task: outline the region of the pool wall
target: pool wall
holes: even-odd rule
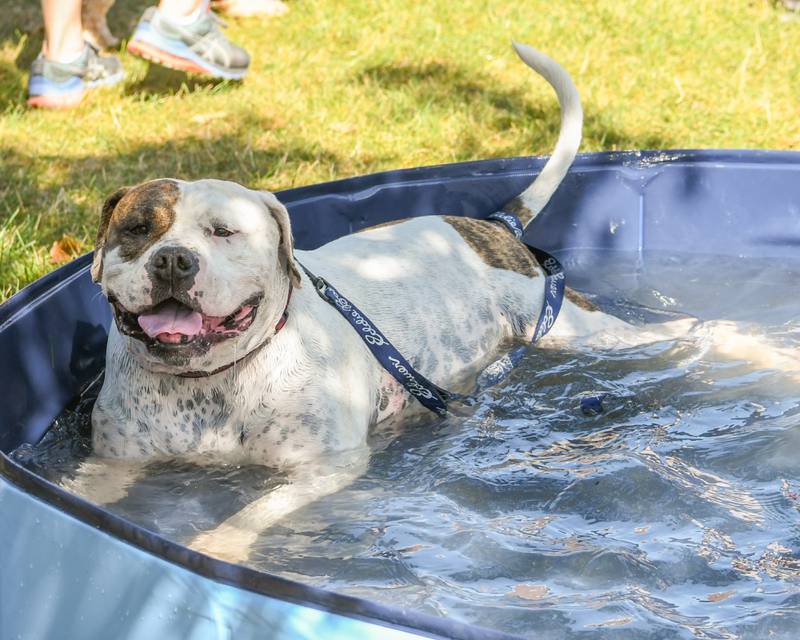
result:
[[[489,639],[507,637],[468,625],[338,595],[201,556],[66,493],[11,461],[6,455],[20,444],[38,442],[54,418],[102,372],[110,310],[89,274],[90,256],[84,256],[40,279],[0,306],[0,437],[0,638],[318,638],[335,639],[437,637]],[[800,248],[800,153],[756,151],[649,151],[581,155],[546,209],[529,228],[528,239],[565,261],[578,251],[626,251],[642,256],[661,251],[732,257],[799,260]],[[519,192],[544,165],[543,158],[514,158],[394,171],[279,192],[292,217],[296,247],[308,250],[358,229],[398,218],[435,214],[484,217]],[[580,280],[591,291],[591,264],[576,264]]]

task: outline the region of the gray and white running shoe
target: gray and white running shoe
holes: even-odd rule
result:
[[[168,19],[155,7],[150,7],[144,13],[127,48],[129,52],[161,65],[183,71],[199,73],[221,78],[240,79],[246,75],[250,60],[248,52],[230,42],[221,31],[218,18],[211,11],[206,11],[194,22],[188,25],[178,24]]]
[[[100,56],[95,48],[87,43],[78,59],[70,63],[62,63],[46,59],[42,53],[33,61],[29,75],[27,104],[32,107],[51,108],[70,108],[79,104],[88,90],[100,86],[116,84],[124,79],[124,71],[120,60],[113,56]]]

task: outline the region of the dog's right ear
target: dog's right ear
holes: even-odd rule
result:
[[[293,241],[290,218],[287,209],[277,198],[273,193],[266,191],[259,191],[259,195],[277,224],[280,235],[280,252],[285,262],[288,276],[292,285],[296,287],[301,287],[301,278],[294,258],[293,249]]]
[[[102,268],[103,252],[112,215],[117,205],[121,199],[130,189],[130,187],[122,187],[109,196],[106,200],[102,208],[100,223],[98,230],[91,269],[91,275],[93,282],[99,282],[102,276]]]

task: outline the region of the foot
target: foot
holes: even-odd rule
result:
[[[219,78],[240,79],[246,75],[249,64],[249,56],[245,50],[231,43],[220,30],[216,17],[210,12],[203,12],[198,19],[189,25],[178,24],[167,18],[154,6],[145,11],[128,46],[128,51],[158,64],[182,71],[199,73]]]
[[[51,108],[70,108],[80,103],[86,92],[95,87],[116,84],[124,79],[124,71],[118,58],[111,56],[99,56],[94,48],[87,44],[80,55],[74,62],[64,63],[49,60],[42,53],[32,63],[29,79],[27,104],[32,107]]]

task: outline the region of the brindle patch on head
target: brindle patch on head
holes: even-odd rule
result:
[[[535,277],[541,274],[541,269],[529,250],[520,242],[503,226],[484,220],[452,216],[443,216],[443,220],[452,226],[462,237],[465,241],[481,258],[488,265],[497,268],[504,269],[520,273],[529,277]]]
[[[576,291],[567,287],[565,290],[565,297],[578,307],[587,311],[592,312],[600,311],[598,307],[583,295]]]
[[[175,217],[175,205],[181,192],[175,180],[159,179],[117,192],[110,197],[103,209],[100,232],[104,237],[98,236],[98,250],[108,251],[118,247],[122,258],[129,261],[135,259],[143,253],[171,228]]]

